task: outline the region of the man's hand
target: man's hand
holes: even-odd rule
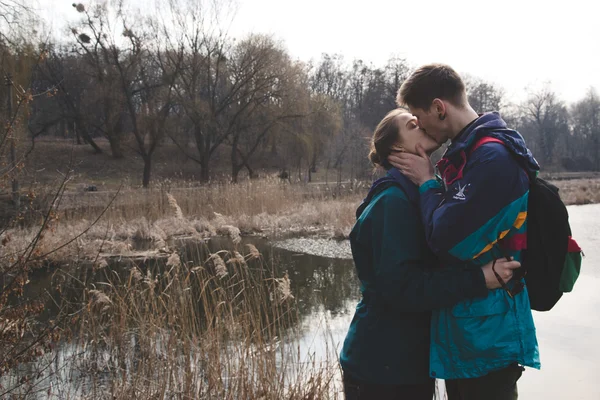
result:
[[[416,155],[404,152],[394,152],[388,157],[388,161],[414,183],[420,186],[421,185],[431,179],[435,179],[434,168],[428,156],[421,145],[417,144],[416,149],[419,155]]]
[[[496,260],[495,265],[492,261],[481,268],[484,274],[486,283],[486,287],[489,289],[496,289],[501,287],[500,283],[496,277],[492,269],[493,265],[497,273],[502,279],[506,283],[512,279],[513,271],[521,266],[520,262],[514,261],[513,260],[509,261],[503,258]]]

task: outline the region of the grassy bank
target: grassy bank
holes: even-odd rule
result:
[[[227,235],[235,239],[240,235],[257,234],[271,237],[312,236],[343,239],[347,236],[355,220],[355,210],[367,191],[367,185],[345,186],[331,186],[319,184],[284,184],[277,179],[263,179],[234,184],[223,183],[204,186],[173,187],[170,181],[151,189],[123,188],[119,191],[89,192],[66,192],[58,205],[55,217],[50,223],[51,234],[45,234],[38,246],[38,254],[48,254],[50,261],[63,261],[67,259],[98,259],[97,254],[106,255],[115,254],[130,255],[141,249],[157,251],[168,248],[171,240],[182,236],[204,239],[218,235]],[[572,179],[551,181],[559,187],[562,198],[568,204],[587,204],[600,202],[600,179]],[[35,228],[22,227],[10,229],[1,236],[5,242],[3,254],[0,258],[0,265],[5,265],[25,248],[37,233]]]
[[[579,179],[557,180],[552,180],[552,183],[556,185],[559,188],[561,197],[566,204],[571,205],[579,205],[600,203],[600,178],[581,178]]]
[[[180,237],[204,239],[218,235],[228,235],[234,240],[243,234],[257,234],[272,237],[303,236],[319,236],[333,238],[343,238],[347,236],[354,221],[354,211],[364,195],[365,188],[329,188],[323,185],[292,185],[274,180],[259,180],[236,184],[217,184],[201,187],[171,188],[166,185],[155,189],[125,189],[118,192],[93,192],[67,193],[62,197],[48,228],[37,245],[36,253],[48,260],[58,262],[69,260],[101,260],[104,255],[131,255],[140,250],[167,251],[171,240]],[[0,266],[9,264],[24,251],[38,233],[38,227],[14,227],[2,234],[4,243]]]

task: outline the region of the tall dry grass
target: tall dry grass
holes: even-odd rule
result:
[[[560,195],[565,204],[574,205],[594,204],[600,202],[600,179],[572,179],[570,180],[562,180],[552,181],[552,183],[558,187],[560,191]]]
[[[92,192],[68,193],[64,196],[51,223],[51,232],[40,241],[37,252],[52,262],[83,259],[95,260],[98,255],[131,255],[139,251],[168,249],[176,238],[189,237],[200,240],[219,235],[229,236],[233,239],[245,234],[262,234],[274,237],[299,236],[319,236],[331,238],[346,238],[355,222],[354,212],[368,189],[362,184],[353,188],[322,185],[291,185],[276,179],[263,179],[236,184],[216,183],[205,186],[172,187],[171,182],[165,181],[148,190],[125,188],[118,192],[96,193]],[[600,202],[600,180],[594,179],[552,181],[561,189],[561,196],[566,204],[586,204]],[[25,225],[2,233],[0,237],[4,244],[0,258],[0,268],[9,262],[30,243],[37,231]],[[92,223],[103,212],[103,217],[97,224]]]
[[[41,364],[49,366],[12,394],[17,398],[25,392],[42,394],[42,398],[79,399],[314,399],[338,399],[334,383],[339,373],[336,355],[332,353],[327,359],[318,361],[298,347],[298,317],[288,275],[279,276],[274,268],[266,264],[257,249],[250,245],[238,250],[212,253],[200,247],[188,260],[174,253],[162,264],[147,268],[143,265],[132,264],[126,269],[107,266],[102,270],[103,280],[86,284],[78,277],[69,276],[72,294],[67,299],[72,317],[62,329],[70,331],[71,340],[63,342],[57,351],[47,354]],[[13,380],[23,379],[25,372],[11,376]],[[1,382],[5,387],[11,383],[6,377]]]
[[[174,239],[182,236],[201,240],[217,235],[226,235],[234,239],[242,234],[263,234],[271,236],[296,236],[319,235],[327,237],[343,238],[347,236],[355,220],[354,213],[366,189],[360,186],[353,188],[329,188],[324,185],[291,185],[274,180],[265,179],[237,184],[215,184],[201,187],[173,188],[167,183],[149,190],[137,189],[124,189],[118,192],[65,194],[57,208],[56,215],[50,223],[49,230],[38,244],[37,255],[47,261],[58,262],[86,259],[95,260],[110,255],[131,255],[141,250],[152,251],[168,250]],[[4,243],[3,252],[0,256],[0,268],[10,263],[31,241],[38,231],[24,225],[7,230],[0,235]]]
[[[358,183],[351,187],[347,185],[301,184],[290,184],[277,178],[268,178],[257,180],[249,180],[237,184],[217,182],[202,186],[184,185],[179,181],[176,185],[167,179],[149,189],[123,188],[115,200],[108,213],[107,217],[133,220],[143,217],[151,221],[157,220],[173,213],[172,205],[167,194],[171,194],[184,215],[198,217],[211,218],[216,213],[231,217],[252,216],[268,213],[272,214],[289,212],[295,206],[314,201],[327,201],[359,195],[364,196],[367,188],[364,184]],[[77,220],[93,215],[98,208],[103,208],[111,199],[115,192],[80,192],[76,193],[66,193],[61,205],[64,219]]]

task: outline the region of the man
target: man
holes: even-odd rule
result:
[[[529,179],[540,168],[519,133],[509,129],[496,112],[479,116],[468,103],[464,82],[451,67],[440,64],[430,64],[417,69],[404,83],[398,93],[397,103],[407,106],[418,119],[420,127],[440,144],[450,140],[451,144],[438,166],[443,182],[435,178],[433,166],[422,149],[417,149],[418,155],[403,153],[389,156],[389,161],[419,186],[421,211],[428,244],[443,262],[451,264],[459,260],[466,261],[474,268],[494,260],[510,257],[520,260],[522,250],[526,248],[527,210]],[[430,376],[445,379],[450,400],[518,399],[517,382],[524,366],[540,368],[537,340],[528,297],[522,278],[515,278],[501,289],[490,291],[486,298],[463,302],[449,309],[433,312],[430,364]]]
[[[481,268],[471,268],[463,262],[441,269],[439,262],[428,247],[419,210],[418,187],[387,163],[387,156],[398,146],[412,152],[418,143],[431,153],[440,146],[419,129],[416,119],[406,111],[396,109],[387,114],[375,129],[369,158],[375,165],[388,171],[386,176],[374,182],[365,200],[357,209],[357,220],[349,236],[353,258],[361,285],[362,298],[357,306],[340,354],[340,362],[343,372],[345,400],[432,400],[435,381],[429,375],[430,334],[431,310],[449,307],[467,299],[487,297],[488,290],[502,287],[492,268],[508,283],[512,277],[512,270],[521,266],[517,261],[499,260],[495,265],[489,263]]]

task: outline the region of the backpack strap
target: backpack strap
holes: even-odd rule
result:
[[[407,197],[408,201],[417,209],[421,208],[420,207],[420,195],[418,187],[412,182],[396,168],[391,168],[388,172],[393,179],[395,184],[399,186],[403,191]]]
[[[489,136],[484,136],[476,141],[474,145],[472,147],[470,151],[470,155],[471,154],[477,149],[483,145],[487,143],[498,143],[504,145],[505,145],[503,141],[499,139]]]
[[[358,219],[375,195],[391,186],[397,186],[403,191],[412,207],[417,211],[419,210],[419,195],[418,188],[407,178],[395,168],[391,168],[386,176],[375,181],[372,185],[367,196],[358,207],[356,211],[356,218]]]
[[[498,240],[499,248],[502,252],[504,256],[508,259],[505,247],[506,248],[518,249],[521,250],[527,248],[527,237],[521,234],[517,234],[507,240]],[[474,151],[483,145],[489,143],[499,143],[506,147],[506,144],[501,140],[497,138],[489,136],[484,136],[475,141],[474,145],[470,149],[469,155],[472,155]],[[526,175],[530,181],[529,173],[528,175],[527,172],[519,163],[519,165]]]

